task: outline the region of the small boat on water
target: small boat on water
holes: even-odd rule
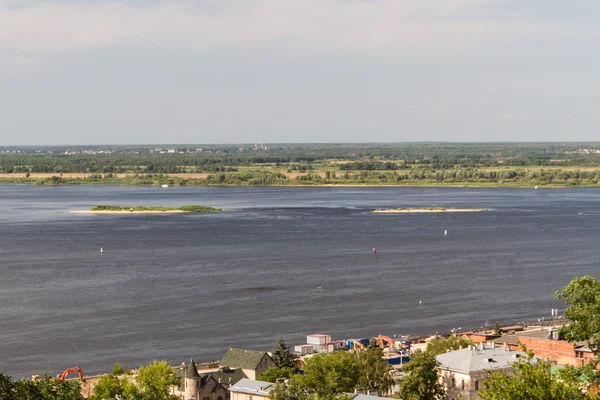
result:
[[[161,187],[166,188],[170,186],[167,184],[162,184]]]

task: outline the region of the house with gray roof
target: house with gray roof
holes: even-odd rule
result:
[[[243,379],[228,389],[231,394],[231,400],[269,400],[269,396],[273,383],[258,381],[251,379]]]
[[[440,368],[441,374],[440,379],[446,390],[446,400],[455,400],[459,399],[470,400],[479,400],[479,390],[484,387],[484,383],[489,377],[489,373],[499,371],[508,374],[513,371],[512,364],[528,357],[524,352],[511,350],[507,347],[496,347],[492,345],[481,344],[438,355],[436,359],[441,364]],[[537,362],[538,358],[534,358],[532,362]]]
[[[267,352],[261,351],[237,349],[229,348],[227,352],[219,362],[219,366],[224,367],[228,367],[234,369],[241,369],[249,379],[254,379],[267,370],[271,366],[276,366],[275,362]]]

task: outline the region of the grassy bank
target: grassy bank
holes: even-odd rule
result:
[[[486,168],[455,168],[444,170],[417,168],[406,170],[388,170],[362,171],[352,170],[340,171],[320,169],[308,171],[290,171],[280,166],[262,166],[260,167],[243,167],[236,171],[229,171],[206,174],[183,173],[165,174],[65,174],[61,176],[44,173],[34,173],[27,177],[20,174],[0,174],[0,183],[24,183],[42,185],[109,184],[132,186],[158,186],[162,185],[175,186],[426,186],[449,187],[570,187],[598,186],[600,181],[600,170],[575,170],[567,168],[530,167],[518,168],[508,167],[490,169]]]

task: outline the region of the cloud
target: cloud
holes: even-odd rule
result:
[[[204,49],[260,43],[277,43],[293,49],[327,51],[439,48],[521,40],[553,39],[558,37],[598,35],[596,25],[571,22],[528,20],[524,18],[497,18],[489,9],[498,0],[235,0],[208,0],[192,2],[173,1],[141,2],[74,2],[46,1],[20,7],[15,1],[0,0],[0,47],[58,50],[89,48],[118,44],[137,44],[179,46],[189,48]]]

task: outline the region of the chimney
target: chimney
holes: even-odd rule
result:
[[[276,381],[277,384],[282,384],[286,383],[287,379],[285,378],[277,378]]]
[[[367,395],[372,396],[378,396],[378,394],[377,390],[369,390],[368,392],[367,390]]]
[[[364,396],[365,392],[365,389],[361,388],[356,388],[354,392],[356,394],[363,394]]]

